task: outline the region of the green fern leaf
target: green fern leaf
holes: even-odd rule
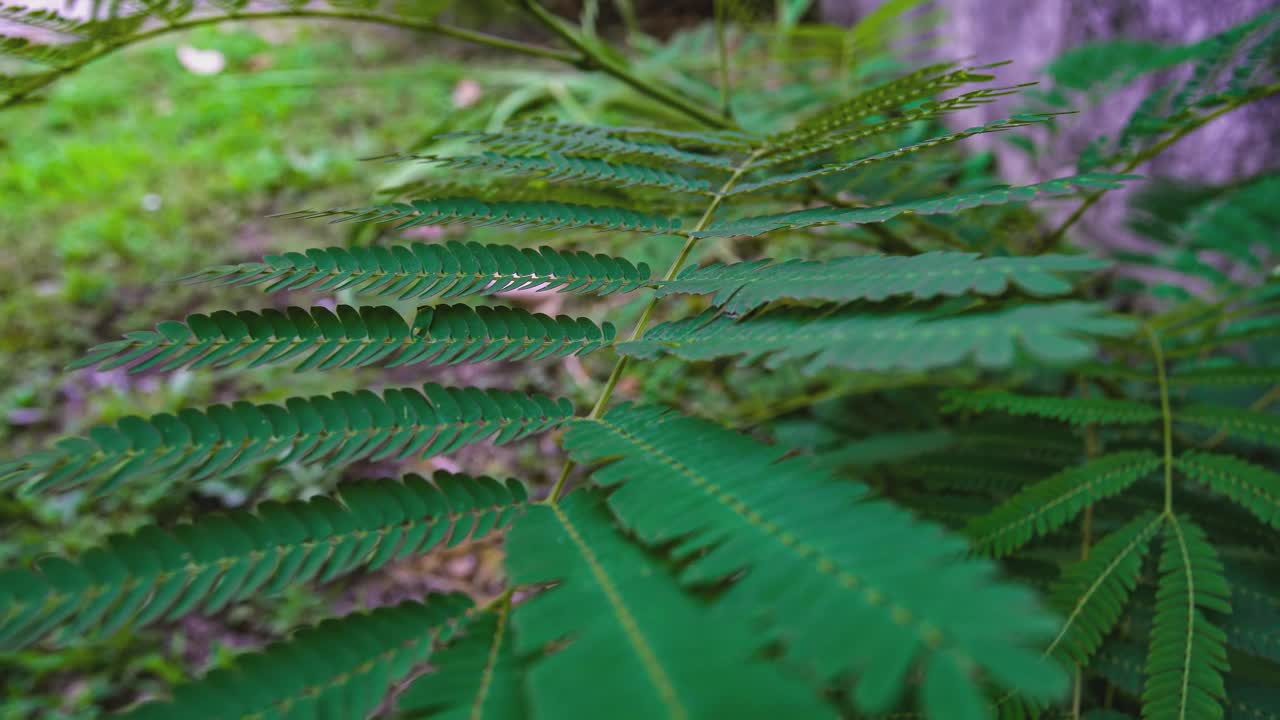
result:
[[[1232,645],[1254,656],[1268,659],[1273,662],[1280,662],[1280,591],[1277,587],[1273,565],[1233,559],[1225,563],[1227,579],[1230,585],[1232,594],[1232,612],[1225,627]]]
[[[585,227],[665,234],[677,233],[681,224],[680,219],[655,216],[616,207],[601,207],[553,202],[487,202],[465,198],[447,198],[380,205],[354,210],[297,211],[279,216],[306,219],[334,217],[334,222],[354,222],[397,223],[395,229],[399,230],[428,225],[445,225],[461,223],[484,225],[504,225],[542,229],[578,228]]]
[[[757,168],[764,168],[793,162],[849,145],[939,119],[958,111],[970,109],[993,102],[999,98],[1019,92],[1025,85],[983,89],[936,101],[925,101],[911,108],[898,111],[890,116],[848,127],[842,127],[801,142],[789,143],[786,149],[776,149],[752,165]]]
[[[983,258],[975,253],[931,252],[913,256],[854,256],[825,261],[792,260],[775,264],[769,259],[724,265],[720,264],[689,268],[673,280],[659,284],[658,297],[674,294],[714,294],[712,303],[732,314],[742,314],[778,299],[841,301],[865,300],[879,301],[902,294],[920,300],[974,293],[985,295],[1001,295],[1012,285],[1035,295],[1055,295],[1071,291],[1071,285],[1057,277],[1058,273],[1093,271],[1107,264],[1081,256],[1050,255],[1032,258]]]
[[[960,364],[972,357],[983,367],[1008,367],[1015,362],[1019,348],[1044,362],[1067,363],[1091,357],[1093,347],[1087,335],[1128,335],[1134,326],[1124,318],[1102,315],[1102,306],[1072,301],[1049,304],[1023,306],[994,312],[941,316],[913,312],[873,313],[858,308],[815,318],[812,313],[775,312],[738,321],[712,312],[654,327],[639,340],[618,344],[621,353],[646,359],[668,353],[692,362],[744,355],[743,363],[767,356],[766,367],[776,367],[788,361],[808,359],[803,368],[809,373],[833,366],[849,370],[930,369]]]
[[[1166,524],[1156,601],[1156,614],[1145,668],[1146,680],[1142,695],[1144,720],[1211,720],[1223,717],[1223,701],[1226,697],[1222,674],[1228,670],[1224,633],[1206,618],[1204,611],[1230,612],[1230,589],[1223,575],[1223,567],[1214,548],[1205,537],[1203,531],[1187,518],[1170,515]]]
[[[517,585],[557,583],[552,589],[517,606],[512,617],[518,654],[540,654],[528,670],[529,699],[533,716],[551,718],[593,717],[649,719],[834,717],[808,688],[785,678],[773,668],[751,659],[762,642],[745,627],[712,613],[691,594],[684,593],[661,563],[627,540],[614,525],[597,492],[581,490],[558,504],[535,507],[516,522],[507,539],[510,580]],[[565,647],[546,652],[547,647],[566,643]]]
[[[445,305],[419,309],[411,328],[395,308],[384,306],[349,307],[341,304],[334,313],[323,307],[231,313],[226,311],[189,315],[185,323],[165,322],[157,330],[128,333],[125,340],[98,345],[69,367],[76,368],[98,365],[104,370],[130,365],[130,373],[151,369],[166,371],[182,368],[226,367],[242,362],[254,367],[298,360],[297,370],[361,367],[378,363],[393,367],[416,364],[449,365],[466,362],[511,361],[585,354],[611,344],[617,332],[609,322],[600,327],[587,318],[553,317],[516,308]]]
[[[1053,697],[1063,686],[1057,668],[1040,663],[1033,645],[1052,630],[1053,623],[1039,611],[1029,594],[993,580],[988,561],[962,558],[964,544],[885,502],[870,500],[864,486],[838,480],[800,459],[782,460],[784,452],[709,423],[658,409],[620,406],[601,419],[574,421],[565,437],[565,447],[578,463],[610,462],[592,475],[595,484],[614,489],[607,501],[621,522],[647,544],[668,548],[685,563],[681,580],[696,587],[736,579],[719,603],[726,611],[763,617],[769,630],[760,642],[780,640],[792,656],[813,666],[823,677],[834,678],[854,670],[861,675],[855,695],[858,706],[871,713],[892,708],[916,665],[925,667],[925,683],[977,692],[970,670],[979,668],[998,684],[1023,689],[1030,697]],[[839,639],[857,636],[854,645]]]
[[[269,717],[296,720],[325,720],[329,718],[364,718],[377,708],[392,685],[430,658],[437,643],[448,641],[472,605],[464,595],[433,595],[423,603],[409,603],[326,621],[262,652],[240,656],[229,668],[217,669],[199,679],[176,688],[171,701],[143,704],[119,716],[123,720],[157,720],[179,718],[186,720],[246,720]]]
[[[997,205],[1030,201],[1040,195],[1062,195],[1089,189],[1104,189],[1120,187],[1123,180],[1133,179],[1138,176],[1092,173],[1052,180],[1039,184],[1013,187],[1003,186],[977,191],[952,194],[885,205],[851,209],[831,207],[822,207],[763,216],[713,222],[707,229],[693,233],[694,238],[718,237],[757,236],[781,229],[799,229],[830,224],[862,224],[883,222],[905,214],[949,214],[980,206]]]
[[[499,133],[491,133],[468,131],[445,134],[444,138],[462,138],[472,143],[497,152],[521,154],[554,152],[580,157],[654,160],[669,164],[690,166],[723,171],[731,170],[736,162],[728,156],[690,152],[661,142],[641,142],[627,138],[616,137],[604,132],[566,132],[541,126],[530,127],[519,127]]]
[[[940,63],[925,67],[872,88],[841,102],[829,105],[802,119],[794,128],[771,135],[766,138],[766,147],[783,152],[842,128],[861,123],[870,118],[888,113],[910,103],[930,98],[941,92],[969,83],[991,81],[994,75],[973,72],[984,68],[953,69],[953,63]]]
[[[262,262],[210,268],[182,278],[183,282],[238,286],[266,285],[266,292],[308,290],[316,292],[333,292],[347,288],[365,296],[394,296],[402,300],[487,295],[519,290],[556,291],[566,293],[605,295],[636,290],[650,282],[651,270],[646,263],[633,264],[623,258],[585,252],[563,251],[544,246],[536,250],[505,245],[450,242],[445,243],[341,248],[334,247],[266,256]]]
[[[496,443],[505,443],[555,427],[574,414],[570,401],[507,391],[447,388],[427,383],[420,392],[409,388],[385,390],[381,397],[367,390],[306,398],[290,398],[283,407],[238,402],[230,406],[216,405],[202,411],[187,409],[175,415],[164,413],[146,419],[129,415],[114,426],[104,425],[90,429],[86,436],[63,439],[50,448],[0,466],[0,485],[28,484],[28,491],[45,491],[93,483],[90,494],[101,495],[122,482],[142,477],[186,478],[190,480],[233,475],[255,462],[272,459],[331,467],[362,459],[379,460],[432,456],[490,438]]]
[[[1146,512],[1105,537],[1091,549],[1087,558],[1067,567],[1051,591],[1052,603],[1065,618],[1061,628],[1047,648],[1046,654],[1057,653],[1082,666],[1086,665],[1121,617],[1125,605],[1137,582],[1150,541],[1164,523],[1164,517]]]
[[[468,623],[465,628],[466,635],[436,654],[433,663],[437,669],[413,682],[397,699],[396,707],[403,714],[413,718],[432,717],[444,720],[521,720],[528,716],[525,705],[521,664],[514,651],[513,633],[510,627],[510,603],[504,602]]]
[[[507,155],[491,152],[486,152],[479,155],[455,156],[431,156],[409,155],[399,158],[421,160],[457,170],[479,169],[490,170],[527,177],[536,177],[554,182],[577,183],[602,183],[617,187],[640,187],[655,188],[687,193],[711,194],[711,182],[705,179],[685,176],[669,170],[630,163],[611,162],[599,159],[568,156],[558,152],[547,152],[545,156]]]
[[[1273,446],[1280,446],[1280,415],[1238,408],[1200,404],[1182,407],[1174,413],[1174,419],[1179,422],[1185,422],[1212,429],[1225,432],[1230,435]]]
[[[968,390],[956,389],[947,391],[942,395],[946,403],[943,410],[950,412],[966,411],[982,413],[996,411],[1016,416],[1040,417],[1079,426],[1094,424],[1107,425],[1151,423],[1161,418],[1160,410],[1145,403],[1127,400],[1104,398],[1079,398],[1023,395],[997,390]]]
[[[15,570],[0,578],[0,647],[12,649],[32,644],[56,627],[58,640],[81,641],[86,635],[105,636],[121,629],[177,618],[194,611],[214,613],[231,603],[278,594],[287,587],[313,581],[325,582],[358,568],[375,570],[392,560],[424,552],[445,542],[451,548],[464,540],[507,528],[515,513],[528,506],[526,491],[518,483],[437,473],[431,483],[413,474],[402,481],[371,481],[342,486],[338,497],[282,504],[267,503],[252,513],[245,511],[205,517],[170,530],[150,525],[129,536],[116,536],[75,562],[57,558],[42,560],[35,571]]]
[[[729,152],[744,152],[753,149],[758,143],[759,139],[742,132],[725,130],[713,131],[684,131],[661,128],[577,124],[561,122],[549,119],[533,119],[511,124],[507,129],[517,133],[528,130],[569,136],[598,135],[630,141],[667,143],[682,148],[693,148]]]
[[[1065,525],[1091,504],[1120,493],[1155,470],[1161,463],[1160,458],[1150,451],[1140,450],[1114,453],[1091,460],[1083,465],[1070,468],[1020,492],[985,515],[974,519],[967,529],[976,549],[997,557],[1008,555],[1037,537],[1045,535]]]
[[[1176,461],[1176,467],[1187,476],[1226,496],[1249,511],[1265,524],[1280,530],[1280,475],[1232,456],[1198,451],[1182,454]]]
[[[844,442],[836,448],[815,453],[815,458],[821,463],[830,467],[856,467],[898,462],[923,454],[941,451],[953,446],[958,441],[955,436],[943,429],[930,431],[877,433],[868,437]]]
[[[1280,384],[1280,367],[1259,367],[1240,365],[1230,365],[1219,367],[1201,367],[1173,371],[1168,378],[1169,383],[1175,385],[1219,386],[1242,385],[1247,386]]]
[[[1280,335],[1280,316],[1270,315],[1264,317],[1250,318],[1228,324],[1219,332],[1201,340],[1178,344],[1165,353],[1170,358],[1185,357],[1199,355],[1207,351],[1217,350],[1232,345]]]
[[[849,172],[879,163],[894,160],[978,135],[1014,129],[1048,121],[1057,116],[1053,114],[1025,114],[941,135],[919,142],[876,153],[851,161],[825,164],[817,168],[773,175],[762,180],[738,184],[728,195],[732,197],[777,188],[796,183],[811,181],[830,175]]]

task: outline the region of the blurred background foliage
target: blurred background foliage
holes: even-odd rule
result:
[[[454,179],[439,168],[360,160],[395,151],[431,152],[426,140],[442,132],[498,128],[515,118],[554,117],[580,122],[688,126],[685,120],[606,76],[381,27],[325,22],[269,21],[207,26],[131,47],[58,81],[40,101],[0,112],[0,456],[15,456],[55,437],[130,414],[148,414],[232,398],[263,402],[330,388],[335,382],[264,369],[230,378],[216,371],[155,376],[61,369],[86,348],[156,321],[214,308],[266,303],[253,291],[185,287],[170,280],[209,264],[241,262],[299,247],[376,242],[385,229],[270,219],[270,213],[351,205]],[[730,21],[723,51],[731,56],[727,78],[716,78],[720,42],[711,24],[713,4],[630,1],[548,4],[626,49],[637,74],[659,78],[713,109],[720,103],[719,81],[734,85],[733,114],[745,128],[764,132],[789,112],[848,95],[894,72],[919,66],[946,37],[946,3],[892,0],[877,4],[853,29],[821,24],[812,2],[740,0],[718,6]],[[245,606],[145,633],[116,635],[109,644],[0,655],[0,719],[93,718],[155,692],[187,674],[204,671],[304,620],[434,590],[462,589],[482,597],[500,587],[498,555],[492,547],[463,547],[259,606]],[[1135,239],[1119,255],[1135,265],[1114,284],[1133,304],[1215,293],[1241,277],[1257,279],[1276,259],[1250,241],[1278,228],[1274,157],[1265,172],[1213,185],[1175,177],[1147,185],[1113,231]],[[769,426],[774,436],[796,447],[820,448],[859,429],[839,398],[885,378],[838,379],[715,366],[695,372],[680,362],[656,361],[636,371],[619,393],[687,407],[744,426]],[[0,564],[46,552],[73,553],[156,518],[177,522],[193,511],[311,495],[337,481],[286,466],[227,483],[204,483],[188,498],[130,489],[89,515],[75,512],[73,499],[0,499]],[[1004,133],[980,151],[947,150],[847,178],[843,198],[889,200],[1000,182],[999,157],[1044,154],[1053,136]],[[1178,46],[1123,43],[1074,50],[1048,70],[1049,84],[1027,100],[1052,109],[1076,108],[1111,87],[1080,87],[1079,69],[1089,61],[1123,65],[1133,75],[1166,70],[1196,55]],[[907,218],[889,226],[979,251],[1027,247],[1047,224],[1025,207],[1007,206],[946,218]],[[491,365],[444,372],[444,379],[484,386],[533,386],[585,402],[603,375],[571,362],[551,366]],[[457,24],[540,43],[548,38],[507,19],[502,1],[477,0],[448,11]],[[534,478],[546,473],[543,449],[479,450],[464,463],[471,471]],[[781,257],[838,253],[821,233],[775,235],[751,253]],[[623,236],[558,232],[538,234],[535,241],[611,252]],[[626,256],[664,266],[670,248],[652,238],[627,246]],[[913,124],[885,142],[898,146],[934,135],[940,128]],[[892,250],[891,230],[870,225],[831,233],[876,233],[875,243]],[[864,399],[910,416],[908,395]],[[426,236],[484,240],[496,230],[450,230]],[[542,312],[600,312],[554,297]],[[707,256],[732,261],[736,250],[724,242],[707,244]],[[788,411],[814,403],[817,422],[787,420]],[[398,10],[431,14],[440,3],[402,1]],[[893,381],[909,387],[923,378],[897,374]],[[1168,270],[1186,270],[1187,282],[1172,282]],[[842,435],[823,436],[826,426],[840,426]]]

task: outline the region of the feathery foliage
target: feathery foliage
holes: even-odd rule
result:
[[[993,312],[937,315],[909,311],[869,312],[853,309],[817,316],[797,311],[779,311],[740,320],[709,313],[657,326],[640,340],[620,343],[621,353],[644,359],[668,353],[689,361],[742,356],[742,363],[765,357],[766,366],[776,367],[787,361],[803,360],[806,372],[835,367],[848,370],[931,369],[957,365],[972,359],[985,368],[1011,367],[1021,351],[1048,363],[1068,363],[1088,358],[1093,348],[1089,335],[1125,335],[1133,328],[1126,319],[1104,315],[1100,306],[1076,302],[1061,302],[1038,305],[1023,305]]]
[[[1071,194],[1083,189],[1120,187],[1122,181],[1132,179],[1137,176],[1092,173],[1057,179],[1033,185],[1013,187],[1003,186],[965,193],[951,194],[924,199],[862,208],[821,207],[777,214],[714,222],[705,229],[692,232],[695,237],[720,237],[757,236],[781,229],[800,229],[823,225],[846,225],[882,223],[905,214],[920,215],[947,214],[982,206],[1024,202],[1034,199],[1040,194],[1053,195]]]
[[[1218,718],[1223,716],[1222,699],[1226,696],[1221,674],[1228,669],[1224,633],[1205,616],[1207,611],[1230,612],[1230,591],[1223,574],[1222,564],[1201,530],[1188,519],[1170,516],[1166,529],[1160,559],[1161,581],[1157,591],[1156,613],[1145,670],[1147,680],[1143,692],[1143,718]]]
[[[159,325],[156,331],[131,332],[126,339],[95,347],[71,368],[99,365],[103,370],[128,365],[131,373],[153,368],[166,371],[184,367],[224,367],[243,362],[252,367],[298,360],[296,371],[364,366],[379,363],[392,367],[425,363],[436,365],[468,362],[525,360],[585,354],[611,343],[617,331],[610,323],[598,326],[586,318],[552,317],[515,308],[473,308],[463,305],[441,305],[420,309],[410,326],[396,309],[385,306],[352,307],[340,304],[335,313],[317,305],[309,310],[293,307],[280,311],[198,314],[188,316],[186,323],[170,322]]]
[[[423,603],[409,603],[328,621],[300,632],[292,638],[260,653],[243,656],[229,668],[214,670],[198,680],[176,688],[171,702],[144,704],[121,716],[130,720],[148,720],[177,717],[198,719],[271,717],[308,718],[363,718],[376,709],[391,683],[431,657],[437,644],[449,639],[472,606],[464,595],[432,595]]]
[[[1137,582],[1150,541],[1162,526],[1163,518],[1152,513],[1145,513],[1105,537],[1091,550],[1089,557],[1067,567],[1052,589],[1053,603],[1065,619],[1060,630],[1048,647],[1048,653],[1056,652],[1079,664],[1086,664],[1120,619],[1127,601]]]
[[[261,506],[254,512],[243,511],[206,517],[168,530],[150,525],[130,535],[114,537],[75,562],[53,557],[38,564],[35,571],[11,569],[3,582],[4,612],[0,619],[0,645],[10,648],[28,645],[53,628],[65,639],[82,639],[90,630],[104,636],[123,628],[179,618],[192,611],[216,612],[230,603],[278,594],[290,585],[312,581],[327,582],[357,568],[375,570],[392,560],[428,550],[444,542],[451,547],[470,537],[481,537],[509,525],[514,513],[527,505],[527,493],[517,482],[451,475],[441,472],[429,482],[418,476],[344,486],[335,497]]]
[[[649,283],[651,272],[647,265],[601,254],[561,251],[545,246],[536,250],[503,245],[451,242],[433,245],[418,243],[406,245],[313,249],[306,252],[266,256],[262,262],[210,268],[183,278],[186,282],[238,286],[264,285],[265,292],[292,291],[334,292],[348,288],[364,296],[394,296],[402,300],[448,298],[470,295],[491,295],[520,290],[532,290],[601,295],[633,291]]]
[[[1035,661],[1035,654],[1015,639],[1040,635],[1051,627],[1027,597],[1011,587],[989,584],[990,566],[979,560],[958,560],[959,543],[925,530],[908,514],[868,497],[865,488],[833,479],[800,460],[781,460],[781,452],[705,422],[656,409],[622,406],[598,420],[575,421],[564,439],[570,454],[581,462],[612,461],[592,475],[596,484],[618,488],[607,501],[622,524],[655,547],[673,544],[675,556],[686,560],[680,579],[694,585],[711,584],[742,574],[720,602],[739,613],[767,617],[769,637],[784,642],[790,654],[831,678],[856,670],[861,676],[854,696],[864,710],[876,713],[894,705],[914,665],[923,665],[926,685],[947,684],[963,697],[979,693],[966,668],[978,666],[1001,683],[1020,687],[1033,696],[1051,697],[1057,689],[1057,674]],[[801,612],[806,607],[842,607],[824,626],[810,623]],[[837,640],[860,628],[864,629],[856,649]],[[654,497],[680,499],[677,507],[654,505]],[[925,577],[936,593],[920,592]],[[896,537],[892,553],[884,543]],[[863,538],[857,528],[875,533]],[[951,717],[964,717],[953,707]]]
[[[358,222],[395,223],[394,229],[401,230],[422,226],[455,224],[500,225],[542,229],[590,228],[670,234],[679,230],[681,224],[679,218],[665,218],[616,207],[603,207],[553,202],[482,202],[468,198],[446,198],[388,204],[353,210],[298,211],[284,216],[301,219],[336,218],[333,222]]]
[[[1094,271],[1106,266],[1088,258],[1064,256],[1042,256],[1034,258],[983,258],[973,253],[933,252],[911,256],[855,256],[826,261],[789,260],[778,264],[766,259],[725,265],[717,264],[685,270],[676,279],[660,284],[657,295],[680,294],[715,294],[710,302],[731,314],[741,314],[779,299],[838,301],[868,300],[878,301],[904,294],[918,300],[969,294],[1000,295],[1013,286],[1034,295],[1060,295],[1072,289],[1057,273]]]
[[[517,720],[527,716],[521,685],[522,680],[520,661],[515,654],[510,619],[510,603],[500,603],[496,608],[483,613],[466,624],[464,636],[434,655],[434,663],[438,669],[412,683],[396,700],[396,709],[408,717],[434,717],[449,720]]]
[[[972,520],[967,530],[976,549],[997,557],[1007,555],[1039,536],[1056,530],[1074,518],[1087,506],[1120,493],[1152,472],[1160,463],[1159,457],[1148,451],[1140,450],[1106,455],[1069,469],[1023,490],[987,514]]]
[[[44,495],[65,508],[105,504],[121,484],[148,481],[159,496],[274,467],[402,466],[403,480],[355,481],[180,523],[154,522],[83,552],[0,569],[0,649],[88,647],[195,613],[230,614],[317,584],[355,595],[356,577],[432,550],[502,533],[507,587],[480,608],[450,595],[328,620],[127,710],[125,717],[362,718],[381,711],[450,719],[811,717],[885,713],[963,720],[1141,707],[1143,718],[1189,720],[1266,711],[1257,689],[1280,674],[1280,591],[1272,581],[1280,515],[1280,425],[1274,385],[1277,285],[1263,283],[1276,222],[1274,173],[1218,188],[1157,188],[1140,194],[1132,227],[1168,249],[1105,260],[1077,254],[1064,235],[1104,192],[1139,180],[1129,172],[1212,118],[1275,93],[1280,16],[1270,13],[1190,47],[1111,46],[1053,66],[1059,86],[1039,97],[1046,106],[961,130],[941,126],[948,117],[1025,89],[990,85],[996,66],[935,65],[892,79],[879,62],[793,67],[783,61],[787,36],[759,44],[755,25],[729,28],[724,2],[705,38],[722,42],[719,112],[696,67],[678,61],[693,33],[660,50],[634,37],[630,54],[614,52],[593,28],[594,3],[575,26],[531,0],[510,4],[559,45],[531,45],[444,23],[443,2],[403,10],[375,3],[109,2],[87,21],[0,5],[0,18],[67,36],[67,42],[0,41],[0,54],[24,59],[23,73],[0,79],[0,107],[27,101],[88,62],[150,37],[231,18],[335,18],[390,25],[575,65],[625,85],[606,110],[657,118],[614,127],[523,117],[525,106],[592,117],[605,108],[579,101],[578,75],[555,78],[550,107],[523,88],[482,125],[449,125],[396,157],[430,166],[350,208],[284,214],[364,224],[345,247],[319,247],[196,271],[181,282],[291,294],[277,308],[203,311],[90,349],[71,368],[209,372],[277,364],[319,374],[335,369],[590,357],[570,368],[590,411],[537,393],[440,385],[298,397],[272,385],[266,405],[242,401],[119,420],[0,464],[0,486],[24,504]],[[1072,176],[1011,188],[955,147],[971,136],[1066,124],[1069,91],[1187,65],[1139,106],[1117,139],[1092,143]],[[467,444],[504,443],[558,428],[566,458],[552,487],[442,472],[424,480],[415,461],[472,464]],[[842,52],[888,46],[919,0],[896,0],[837,41]],[[1135,265],[1191,276],[1206,292],[1112,298]],[[518,291],[558,293],[573,316],[485,304]],[[484,227],[484,241],[394,239],[396,232],[444,224]],[[1076,210],[1047,233],[1025,203],[1045,195],[1076,202]],[[760,65],[786,81],[772,88],[729,67],[768,48],[784,54]],[[582,379],[610,349],[620,354],[603,383]],[[613,402],[628,392],[665,397],[679,408]],[[591,313],[583,305],[622,293],[645,294],[624,310],[607,300]],[[298,292],[335,294],[334,304],[296,305]],[[626,256],[670,254],[664,273]],[[778,4],[793,32],[804,3]],[[610,316],[634,319],[620,343]],[[560,377],[544,367],[517,387]],[[1156,573],[1143,563],[1161,536]],[[1030,587],[1047,588],[1051,616]]]
[[[1153,422],[1160,419],[1161,415],[1158,409],[1147,404],[1127,400],[1104,398],[1066,398],[1024,395],[997,390],[952,390],[945,393],[946,411],[992,412],[997,411],[1020,417],[1030,416],[1044,418],[1079,426],[1098,423],[1107,424],[1140,424]]]
[[[508,566],[516,585],[556,582],[556,586],[521,606],[513,617],[519,654],[539,654],[529,672],[531,712],[540,717],[699,718],[730,717],[834,717],[804,685],[751,658],[759,641],[743,625],[730,625],[680,588],[661,560],[626,542],[596,494],[582,491],[555,506],[537,508],[521,518],[511,532]],[[568,646],[549,652],[542,649],[561,641]],[[708,642],[718,650],[714,654],[702,652]],[[754,691],[743,694],[743,682]]]
[[[273,459],[289,462],[335,466],[361,459],[380,460],[431,456],[484,440],[505,443],[555,427],[574,414],[569,401],[505,391],[449,388],[427,383],[420,391],[409,388],[385,390],[381,396],[368,391],[291,399],[283,405],[255,405],[243,402],[144,418],[125,417],[114,426],[98,426],[81,437],[63,439],[51,448],[0,466],[0,479],[6,486],[25,485],[31,492],[86,485],[98,496],[121,483],[145,477],[200,478],[233,475],[255,462]]]

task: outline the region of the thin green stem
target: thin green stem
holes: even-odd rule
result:
[[[92,62],[126,47],[165,35],[223,22],[283,19],[318,19],[341,20],[379,24],[429,34],[439,35],[515,53],[573,64],[579,63],[584,59],[578,54],[552,48],[542,47],[437,22],[369,12],[332,10],[291,9],[254,12],[210,15],[173,22],[105,43],[96,49],[73,60],[70,64],[50,72],[34,76],[29,82],[0,102],[0,110],[22,103],[34,93],[50,85],[61,77],[75,72]]]
[[[710,127],[720,129],[732,128],[736,125],[731,119],[709,112],[694,101],[638,77],[628,69],[600,53],[563,21],[540,5],[536,0],[519,0],[521,5],[537,21],[579,53],[581,57],[577,63],[580,67],[590,70],[598,70],[612,76],[641,93],[689,116]]]
[[[1280,82],[1261,88],[1210,113],[1203,115],[1163,140],[1137,155],[1119,171],[1126,174],[1153,158],[1178,141],[1217,118],[1227,114],[1243,106],[1280,92]],[[1105,190],[1090,194],[1073,213],[1040,243],[1039,251],[1051,250],[1064,236],[1067,230],[1073,226],[1105,194]]]
[[[707,227],[729,193],[764,151],[758,150],[744,160],[716,193],[696,225],[689,232],[685,243],[663,276],[663,281],[672,280],[687,261],[698,241],[696,234]],[[619,357],[612,369],[600,394],[586,418],[597,419],[603,415],[618,383],[629,363],[629,357],[624,355]],[[646,329],[659,300],[655,296],[645,305],[637,322],[629,337],[630,341],[639,340]],[[567,460],[546,501],[549,505],[557,503],[572,471],[576,465],[572,460]]]
[[[1093,515],[1093,504],[1089,503],[1085,508],[1081,527],[1081,545],[1080,560],[1084,561],[1088,559],[1091,550]],[[1084,682],[1081,666],[1077,665],[1074,674],[1072,702],[1072,720],[1080,720],[1082,709]],[[1100,453],[1100,444],[1096,424],[1090,423],[1085,426],[1085,452],[1088,459],[1096,458]],[[1087,399],[1089,395],[1089,387],[1086,379],[1081,376],[1078,380],[1082,397]]]
[[[1145,329],[1149,338],[1156,367],[1160,397],[1162,417],[1164,480],[1164,512],[1166,516],[1172,516],[1173,500],[1173,446],[1172,417],[1163,349],[1156,331],[1148,325]]]

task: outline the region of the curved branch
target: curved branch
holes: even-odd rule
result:
[[[536,20],[581,54],[583,60],[578,63],[583,69],[598,70],[612,76],[641,93],[689,116],[710,127],[718,129],[729,129],[735,127],[735,123],[729,118],[707,111],[692,100],[650,83],[632,73],[627,68],[600,54],[559,18],[547,10],[535,0],[520,0],[520,5]]]
[[[109,42],[75,59],[68,65],[32,77],[31,81],[0,101],[0,111],[26,101],[32,94],[50,85],[61,77],[75,72],[92,62],[126,47],[165,35],[223,22],[280,19],[320,19],[343,20],[384,25],[427,34],[439,35],[515,53],[579,65],[587,59],[583,54],[543,47],[437,22],[383,14],[356,11],[293,9],[203,16],[171,23]]]

